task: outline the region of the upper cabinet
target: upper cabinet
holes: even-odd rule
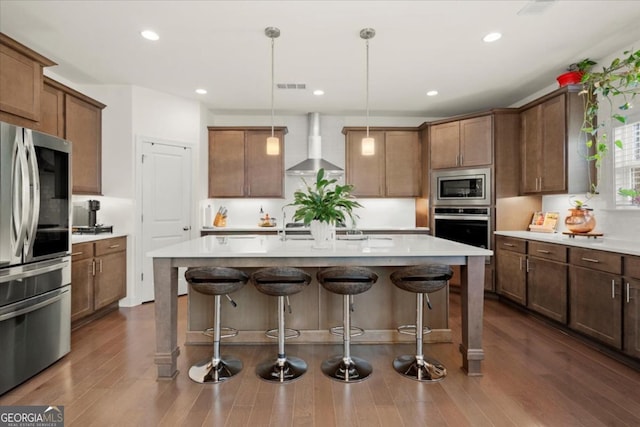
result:
[[[101,141],[102,127],[102,111],[105,105],[45,76],[42,100],[42,119],[37,129],[43,132],[59,136],[72,142],[72,160],[73,194],[98,195],[102,193],[101,181],[102,147]]]
[[[418,129],[393,128],[389,129],[374,128],[370,130],[369,135],[375,139],[375,155],[362,155],[361,148],[362,138],[366,136],[366,130],[362,128],[344,128],[343,132],[346,136],[346,182],[355,186],[353,194],[358,197],[420,197],[421,185],[421,147]]]
[[[42,56],[0,32],[0,120],[20,126],[34,128],[33,123],[40,121],[41,97],[43,85],[43,67],[55,65],[55,63]]]
[[[472,167],[492,164],[492,115],[484,116],[436,124],[430,126],[430,153],[431,169],[441,169],[463,167]]]
[[[208,127],[209,133],[209,197],[283,197],[284,153],[284,139],[287,129],[283,127],[275,127],[275,134],[280,140],[280,155],[267,155],[266,150],[266,140],[271,134],[271,127]]]
[[[523,194],[580,192],[589,190],[589,166],[587,159],[586,136],[581,130],[583,119],[583,101],[578,94],[576,88],[568,86],[560,89],[523,107],[521,114],[521,145],[522,149],[521,168],[521,190]]]

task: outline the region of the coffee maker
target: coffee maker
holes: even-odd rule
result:
[[[74,203],[73,216],[73,233],[80,234],[89,234],[108,233],[113,232],[113,226],[107,226],[97,223],[97,211],[100,210],[100,201],[96,200],[90,200]]]
[[[97,200],[89,200],[88,203],[88,224],[86,224],[90,227],[95,227],[97,224],[97,212],[100,208],[100,202]]]

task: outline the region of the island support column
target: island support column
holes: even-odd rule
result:
[[[463,368],[469,376],[481,376],[481,362],[484,358],[484,352],[482,348],[483,316],[484,292],[484,281],[485,257],[471,256],[467,258],[467,264],[461,267],[461,309],[462,331],[462,342],[459,348],[462,355],[462,362]]]
[[[177,365],[177,358],[180,352],[177,343],[177,301],[178,279],[178,268],[171,266],[172,258],[153,258],[155,305],[156,349],[154,361],[157,366],[158,379],[172,379],[178,374]]]

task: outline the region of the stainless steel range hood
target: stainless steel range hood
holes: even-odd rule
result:
[[[343,175],[343,169],[323,159],[321,153],[320,117],[320,113],[308,113],[309,122],[308,137],[308,158],[292,167],[286,170],[287,175],[293,175],[304,176],[315,175],[320,168],[324,168],[326,173],[330,175]]]

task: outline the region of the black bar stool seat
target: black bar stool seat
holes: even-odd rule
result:
[[[232,356],[220,356],[220,338],[237,335],[237,329],[221,327],[220,316],[220,304],[221,296],[225,295],[235,307],[235,302],[227,295],[240,289],[247,283],[249,276],[240,270],[223,267],[196,267],[187,269],[184,276],[193,290],[208,295],[214,295],[214,325],[212,333],[213,337],[213,358],[203,360],[192,366],[189,370],[189,377],[194,381],[200,383],[218,383],[229,379],[240,372],[242,368],[242,361]],[[222,336],[222,329],[232,332]]]
[[[377,274],[365,267],[331,267],[322,269],[317,272],[317,279],[324,288],[330,292],[343,295],[343,324],[342,328],[343,344],[343,354],[335,356],[323,362],[321,368],[324,374],[335,380],[343,382],[358,382],[367,378],[372,372],[371,364],[365,360],[350,355],[351,321],[350,296],[368,291],[378,279]]]
[[[258,270],[251,275],[251,279],[257,290],[267,295],[278,297],[278,326],[277,330],[278,348],[277,360],[269,359],[257,365],[256,373],[262,380],[284,383],[292,381],[300,377],[306,372],[308,367],[305,361],[299,358],[286,355],[284,346],[285,338],[285,324],[284,320],[285,300],[289,296],[301,292],[312,280],[311,276],[301,269],[290,267],[271,267]],[[267,337],[271,335],[267,331]]]
[[[392,281],[397,287],[406,291],[416,293],[416,325],[403,325],[398,328],[398,332],[416,334],[416,355],[399,355],[393,362],[394,370],[404,376],[419,381],[432,382],[441,381],[446,375],[446,368],[437,360],[430,358],[425,358],[423,354],[423,334],[431,332],[429,328],[425,331],[423,324],[424,297],[430,310],[432,308],[427,294],[439,291],[446,286],[453,273],[450,266],[442,264],[428,264],[419,266],[407,267],[393,272],[390,277]],[[415,330],[415,332],[406,332],[409,330]]]

